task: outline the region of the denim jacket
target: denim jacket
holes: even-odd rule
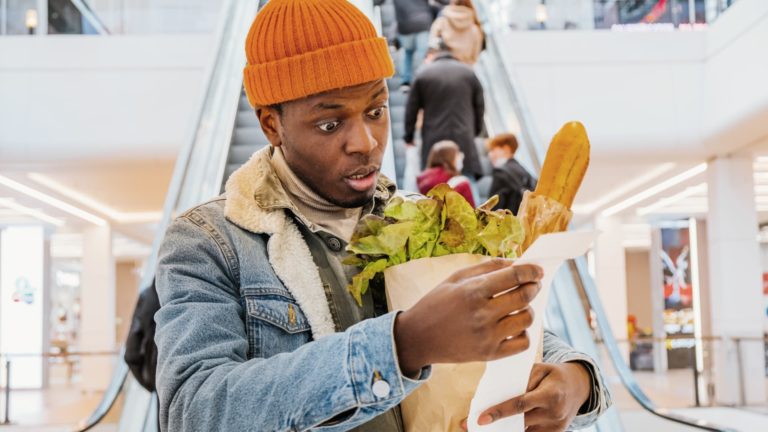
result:
[[[429,376],[429,367],[414,381],[400,372],[393,334],[395,312],[363,321],[340,333],[335,330],[327,297],[309,248],[286,209],[293,207],[270,165],[270,148],[257,153],[228,180],[225,195],[192,209],[175,220],[168,229],[158,258],[157,285],[161,308],[155,316],[158,351],[157,389],[160,399],[160,424],[164,431],[347,431],[396,406]],[[548,333],[545,339],[544,361],[583,361],[593,376],[593,390],[588,412],[578,417],[573,427],[582,427],[592,423],[611,401],[595,364]],[[376,196],[387,199],[388,181],[383,178]]]

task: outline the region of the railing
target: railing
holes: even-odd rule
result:
[[[241,41],[245,40],[245,36],[260,3],[248,0],[226,0],[223,4],[216,35],[216,53],[206,73],[206,87],[198,104],[199,110],[184,146],[181,150],[175,165],[174,172],[165,201],[163,215],[156,229],[156,234],[150,255],[147,259],[140,288],[145,289],[152,284],[160,246],[166,229],[177,215],[189,208],[218,194],[230,141],[242,84],[241,72],[245,59]],[[80,424],[78,431],[83,432],[95,426],[114,403],[128,374],[128,367],[121,367],[115,373],[108,391],[96,411]]]
[[[658,407],[653,402],[640,387],[623,357],[612,331],[594,282],[588,271],[586,259],[582,257],[569,263],[571,273],[573,278],[572,282],[584,295],[588,301],[590,307],[595,314],[597,326],[611,361],[623,384],[633,398],[647,411],[659,417],[688,426],[704,430],[724,432],[736,430],[701,420],[692,418],[674,413],[667,409]]]
[[[659,417],[695,428],[714,431],[730,431],[731,429],[676,414],[655,405],[639,386],[625,361],[613,335],[593,280],[586,270],[586,259],[582,257],[569,263],[569,267],[557,276],[554,284],[553,303],[547,314],[549,324],[555,326],[569,341],[587,354],[597,358],[597,349],[585,316],[579,307],[582,298],[586,299],[589,307],[595,314],[598,327],[611,361],[623,384],[633,398],[647,411]],[[516,132],[522,140],[528,167],[538,174],[544,157],[545,148],[534,126],[532,117],[522,96],[517,93],[513,74],[508,70],[496,39],[500,19],[502,28],[508,27],[504,17],[493,5],[501,2],[488,0],[477,3],[481,23],[485,23],[488,49],[481,60],[479,74],[486,85],[486,95],[496,112],[491,111],[489,116],[492,132]],[[610,410],[598,424],[599,430],[619,431],[622,427],[615,410]]]
[[[0,366],[2,366],[0,373],[4,379],[3,395],[4,405],[1,425],[12,425],[10,410],[12,398],[13,382],[11,373],[13,369],[12,366],[16,362],[31,358],[40,359],[66,359],[70,364],[85,357],[99,357],[118,356],[122,359],[122,351],[105,350],[107,351],[82,351],[62,352],[40,353],[0,353]],[[109,385],[105,399],[110,399],[110,403],[105,407],[100,407],[93,414],[99,418],[93,424],[103,418],[114,404],[117,395],[121,389],[127,373],[127,366],[123,361],[118,361],[116,366],[117,370],[113,374],[113,382]],[[126,373],[122,373],[121,369],[125,369]],[[114,382],[116,378],[120,382]],[[110,396],[114,393],[114,397]]]
[[[768,337],[720,336],[703,336],[698,338],[691,335],[670,335],[666,337],[658,337],[639,335],[629,339],[617,339],[616,343],[621,346],[627,346],[630,350],[630,356],[632,356],[632,347],[636,348],[643,343],[651,343],[653,348],[665,347],[665,349],[687,349],[691,353],[685,367],[690,367],[692,374],[693,402],[696,407],[707,406],[715,406],[712,392],[713,370],[710,360],[719,350],[726,350],[733,353],[737,367],[739,398],[738,406],[746,406],[747,402],[745,393],[747,377],[755,371],[745,371],[744,366],[744,348],[746,344],[760,344],[768,358]],[[696,356],[697,348],[701,350],[701,357],[698,363]],[[598,343],[603,343],[598,334]],[[768,370],[757,373],[768,374]],[[703,398],[707,402],[702,402]]]
[[[713,22],[737,1],[733,0],[544,0],[538,1],[506,0],[482,0],[494,18],[492,23],[496,28],[503,27],[515,30],[602,30],[661,31],[688,30],[702,28]]]
[[[0,0],[0,35],[16,35],[81,34],[98,35],[121,34],[143,34],[214,33],[223,2],[200,0],[186,0],[183,7],[168,5],[167,2],[148,0],[10,0]]]

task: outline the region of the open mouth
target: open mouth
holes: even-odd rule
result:
[[[355,173],[344,178],[345,183],[353,189],[359,192],[366,192],[372,189],[375,184],[378,171],[378,168],[374,167],[366,167],[355,172]]]

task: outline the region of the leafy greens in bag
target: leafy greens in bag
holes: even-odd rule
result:
[[[515,258],[525,235],[521,223],[509,210],[491,210],[498,202],[497,196],[475,209],[461,195],[446,184],[441,184],[432,189],[425,198],[413,201],[398,197],[391,200],[384,210],[384,217],[373,215],[364,216],[358,224],[346,250],[351,254],[344,263],[361,267],[362,271],[355,277],[348,289],[358,303],[362,305],[362,295],[366,293],[371,281],[387,268],[413,260],[452,254],[466,253],[508,258]]]

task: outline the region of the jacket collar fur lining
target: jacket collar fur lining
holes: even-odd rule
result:
[[[295,209],[271,165],[272,148],[268,147],[255,153],[248,162],[232,174],[225,186],[225,216],[232,223],[250,232],[269,235],[267,246],[270,264],[306,316],[315,339],[334,333],[335,328],[323,285],[309,249],[300,232],[285,210],[290,210],[297,214]],[[389,199],[394,192],[394,184],[381,175],[374,199],[381,202]]]

